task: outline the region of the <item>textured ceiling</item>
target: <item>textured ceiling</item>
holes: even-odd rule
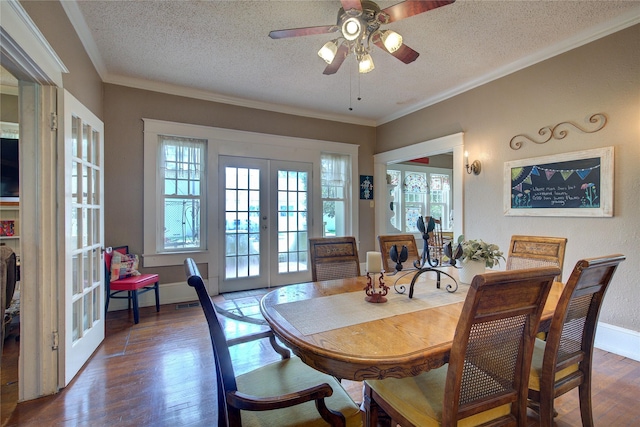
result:
[[[275,40],[267,37],[270,30],[334,24],[341,5],[339,1],[111,1],[66,1],[62,3],[103,79],[108,82],[292,113],[372,125],[382,123],[626,27],[640,22],[640,1],[461,1],[384,26],[403,35],[406,44],[421,54],[416,61],[407,65],[377,48],[372,53],[376,68],[370,74],[358,75],[356,62],[351,55],[335,75],[322,75],[325,64],[317,55],[318,50],[332,35],[316,35]],[[382,9],[399,1],[378,1]]]

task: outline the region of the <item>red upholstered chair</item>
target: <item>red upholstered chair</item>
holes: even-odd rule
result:
[[[109,303],[111,298],[128,299],[128,310],[133,305],[134,323],[139,324],[139,309],[138,296],[148,291],[155,290],[156,311],[159,312],[159,278],[158,274],[142,274],[111,281],[111,272],[113,252],[116,251],[122,254],[129,254],[128,250],[128,246],[123,246],[119,247],[114,247],[111,252],[105,252],[105,279],[106,295],[105,314],[108,310]],[[118,294],[126,292],[126,295],[118,295]]]

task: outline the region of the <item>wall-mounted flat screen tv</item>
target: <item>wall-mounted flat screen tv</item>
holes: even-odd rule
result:
[[[19,193],[19,166],[18,143],[18,139],[1,138],[0,143],[0,199],[7,201],[18,201]]]

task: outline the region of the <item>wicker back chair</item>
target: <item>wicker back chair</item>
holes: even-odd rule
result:
[[[320,281],[340,279],[360,276],[360,266],[357,245],[354,237],[339,237],[309,238],[309,244],[310,258],[313,282]]]
[[[430,236],[428,242],[430,254],[430,258],[434,260],[438,260],[438,265],[442,265],[443,251],[444,242],[443,238],[442,229],[442,223],[441,218],[434,218],[435,227]]]
[[[359,408],[336,379],[307,366],[298,358],[291,358],[289,350],[278,345],[272,332],[269,336],[272,347],[282,356],[281,360],[266,365],[238,376],[235,375],[229,350],[229,343],[225,338],[223,327],[194,260],[188,257],[184,262],[184,266],[188,284],[195,289],[206,319],[212,344],[215,365],[213,371],[212,386],[217,387],[218,427],[239,427],[243,425],[258,426],[296,426],[325,425],[355,427],[361,426],[362,419]],[[203,369],[203,374],[209,374],[209,370]]]
[[[414,261],[420,260],[420,255],[418,251],[414,235],[410,234],[397,234],[393,235],[382,235],[378,236],[378,240],[380,248],[384,270],[388,273],[395,271],[396,263],[391,260],[390,253],[391,249],[395,244],[396,246],[399,254],[403,246],[406,246],[408,250],[408,257],[404,266],[413,267]]]
[[[555,398],[579,386],[579,398],[582,422],[583,426],[593,426],[591,395],[591,381],[592,355],[598,316],[606,291],[619,264],[626,258],[622,255],[611,255],[606,257],[585,259],[578,261],[569,278],[555,310],[546,342],[538,339],[535,341],[529,388],[529,398],[537,404],[540,415],[540,426],[551,427],[553,423],[553,404]]]
[[[460,420],[466,425],[490,425],[526,425],[527,387],[533,343],[545,302],[559,267],[543,267],[534,269],[488,273],[475,276],[469,289],[453,340],[448,364],[413,377],[365,381],[364,401],[367,427],[376,427],[381,410],[403,427],[432,425],[455,426]]]
[[[562,281],[562,272],[567,238],[536,236],[513,235],[511,239],[506,266],[507,270],[521,269],[548,266],[556,266],[560,268],[560,273],[556,279],[558,281]]]

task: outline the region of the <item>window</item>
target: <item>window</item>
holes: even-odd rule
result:
[[[422,172],[398,164],[397,169],[388,169],[387,172],[392,214],[389,221],[394,228],[402,232],[411,233],[418,233],[417,220],[419,216],[431,216],[441,219],[443,230],[450,230],[452,226],[451,215],[451,172],[445,169],[428,168]]]
[[[159,135],[158,156],[158,166],[159,180],[162,184],[160,200],[160,205],[158,223],[163,225],[163,231],[162,240],[158,242],[158,252],[171,252],[189,250],[200,250],[206,248],[206,240],[203,236],[205,212],[206,178],[205,160],[206,156],[206,140]]]
[[[345,236],[349,216],[347,211],[349,207],[347,200],[350,194],[351,176],[350,168],[351,160],[349,155],[323,153],[321,156],[321,183],[323,215],[323,236]]]
[[[142,258],[144,267],[182,265],[186,253],[198,263],[208,263],[210,284],[215,291],[219,290],[219,272],[225,269],[225,211],[219,207],[225,203],[221,159],[238,156],[246,161],[250,159],[285,162],[306,163],[310,165],[308,179],[310,190],[308,230],[309,236],[321,236],[323,232],[321,178],[323,153],[334,153],[342,157],[347,176],[343,184],[343,194],[328,201],[337,201],[334,218],[336,232],[357,237],[358,233],[357,221],[358,203],[350,196],[358,192],[354,177],[358,174],[358,146],[356,145],[210,127],[144,118],[144,174],[143,247]],[[165,142],[172,148],[167,157],[160,147]],[[279,275],[275,274],[262,285],[278,281]],[[276,188],[275,182],[269,181],[267,188]],[[277,268],[269,267],[268,272],[278,272]],[[268,232],[275,232],[276,226],[268,228]],[[268,199],[268,206],[278,201]],[[265,221],[271,221],[275,216],[268,216]],[[333,182],[333,187],[337,189],[339,182]],[[278,236],[274,235],[269,237],[273,242]]]

